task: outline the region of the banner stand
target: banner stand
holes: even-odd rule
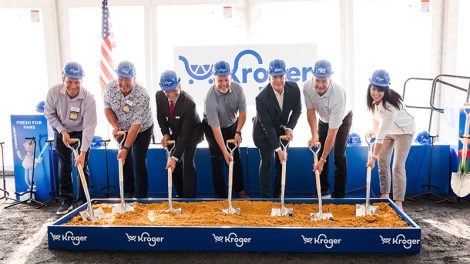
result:
[[[6,179],[4,163],[4,151],[3,146],[4,142],[0,142],[1,153],[2,159],[2,170],[3,184],[3,188],[0,188],[0,192],[3,192],[3,194],[0,198],[0,200],[1,200],[5,199],[6,201],[10,199],[10,200],[14,200],[10,198],[9,197],[9,193],[6,189]]]
[[[35,200],[35,192],[34,188],[35,186],[34,182],[35,162],[35,158],[32,159],[33,162],[31,180],[31,184],[29,190],[25,192],[16,192],[14,193],[20,197],[24,195],[29,195],[28,199],[24,200],[17,200],[13,203],[5,207],[5,208],[9,208],[15,206],[19,204],[29,204],[31,205],[36,204],[39,206],[35,208],[37,209],[41,208],[47,205],[47,204]],[[36,137],[32,136],[34,137],[28,137],[24,138],[27,140],[31,140],[31,141],[34,146],[33,153],[33,157],[37,156],[36,155]]]

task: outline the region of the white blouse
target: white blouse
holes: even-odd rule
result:
[[[376,120],[379,122],[379,130],[377,134],[376,143],[383,143],[384,137],[388,134],[409,134],[413,135],[415,131],[415,122],[414,118],[407,110],[406,106],[404,105],[399,109],[395,108],[394,106],[389,103],[386,103],[387,109],[384,108],[382,101],[377,105],[375,105],[374,118]]]

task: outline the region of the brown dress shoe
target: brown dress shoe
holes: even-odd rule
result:
[[[237,193],[237,194],[239,198],[249,198],[248,194],[243,190]]]

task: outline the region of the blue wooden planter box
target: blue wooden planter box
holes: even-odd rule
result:
[[[421,228],[404,213],[398,209],[390,199],[371,199],[371,203],[380,202],[388,203],[409,226],[405,228],[330,228],[280,227],[250,227],[236,226],[212,227],[118,226],[68,226],[64,225],[86,207],[83,205],[58,220],[48,227],[48,244],[50,249],[99,250],[146,250],[169,251],[244,251],[267,252],[318,252],[385,253],[415,253],[420,252],[421,244]],[[327,199],[323,203],[348,204],[358,204],[365,203],[365,199]],[[155,203],[166,201],[166,199],[148,198],[150,199],[129,199],[128,202]],[[316,199],[286,199],[286,203],[317,203]],[[92,203],[116,203],[119,199],[95,199]],[[214,199],[178,200],[181,201],[210,201]],[[279,201],[279,199],[252,199],[257,200]]]

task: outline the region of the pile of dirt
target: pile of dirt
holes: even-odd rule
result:
[[[280,207],[280,202],[262,201],[233,201],[233,207],[240,208],[241,214],[225,214],[220,209],[228,207],[226,201],[211,201],[209,202],[174,202],[173,207],[182,209],[182,214],[164,212],[168,207],[168,202],[146,204],[138,203],[134,204],[134,211],[121,214],[112,214],[112,204],[96,204],[94,208],[101,208],[107,213],[104,217],[95,222],[84,221],[80,215],[75,216],[67,225],[127,226],[229,226],[236,227],[240,226],[247,227],[348,227],[352,228],[365,227],[393,228],[409,226],[387,203],[375,203],[374,205],[379,206],[379,214],[361,217],[355,217],[356,204],[325,204],[323,208],[324,212],[329,212],[333,214],[335,220],[310,221],[310,213],[318,211],[318,204],[297,203],[287,204],[285,206],[293,208],[294,213],[292,217],[271,217],[271,209]]]

